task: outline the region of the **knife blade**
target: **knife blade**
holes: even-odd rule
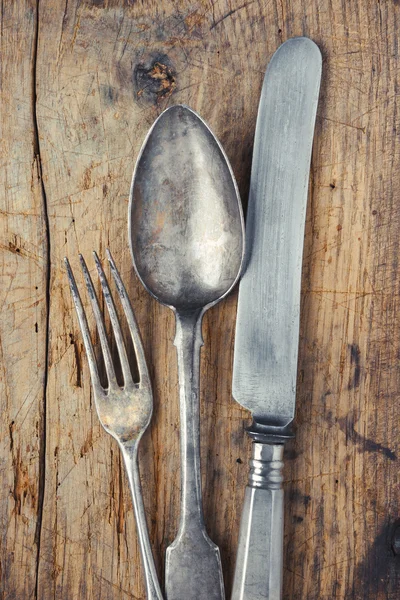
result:
[[[252,412],[253,422],[247,431],[254,441],[250,472],[241,522],[232,600],[279,600],[282,594],[283,524],[282,456],[284,442],[292,436],[291,429],[295,408],[299,329],[302,255],[310,164],[322,65],[321,54],[316,44],[306,37],[290,39],[279,47],[271,59],[264,78],[256,126],[246,227],[246,250],[243,275],[240,284],[236,328],[233,374],[233,397],[244,407]]]

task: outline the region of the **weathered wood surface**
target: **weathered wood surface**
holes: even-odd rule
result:
[[[400,279],[399,140],[399,2],[392,0],[335,0],[168,2],[18,0],[1,4],[0,161],[1,282],[0,569],[1,599],[80,600],[144,598],[139,553],[126,479],[116,445],[101,429],[93,406],[88,369],[62,263],[66,254],[77,269],[77,256],[110,247],[129,289],[141,329],[154,385],[155,413],[150,430],[143,440],[141,462],[149,526],[160,575],[166,546],[174,538],[179,511],[179,494],[177,374],[172,313],[151,301],[133,274],[127,238],[127,205],[132,169],[146,131],[163,108],[175,102],[187,103],[204,117],[221,140],[233,165],[243,199],[247,196],[257,105],[266,64],[278,45],[290,36],[306,35],[317,41],[323,53],[323,83],[316,127],[305,242],[296,440],[287,449],[284,599],[396,600],[400,595],[400,557],[391,550],[391,539],[399,514]],[[241,504],[247,475],[249,444],[243,431],[247,415],[231,398],[231,368],[236,300],[235,293],[206,316],[203,329],[201,414],[204,497],[208,531],[221,548],[228,596],[231,588]]]
[[[35,598],[36,592],[40,523],[43,501],[44,463],[44,403],[46,379],[47,282],[48,264],[46,215],[41,186],[39,152],[34,99],[36,48],[36,7],[34,2],[23,1],[2,6],[0,18],[0,199],[0,413],[0,598]]]

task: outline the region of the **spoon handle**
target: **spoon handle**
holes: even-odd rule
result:
[[[176,314],[176,335],[174,343],[177,349],[179,376],[180,400],[181,492],[181,514],[178,535],[172,544],[166,550],[166,577],[165,582],[167,600],[180,600],[191,598],[198,600],[224,600],[224,589],[219,549],[210,539],[206,533],[203,514],[200,465],[199,375],[200,349],[203,343],[201,333],[202,310],[197,310],[185,315]]]

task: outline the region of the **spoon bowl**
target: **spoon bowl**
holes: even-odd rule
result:
[[[230,165],[221,145],[201,118],[186,106],[178,105],[164,111],[150,130],[138,159],[132,181],[129,212],[129,236],[135,269],[145,288],[159,301],[172,309],[176,316],[176,336],[174,341],[178,356],[180,398],[181,494],[181,513],[179,529],[176,539],[167,549],[165,584],[167,600],[181,600],[186,597],[201,600],[224,600],[224,588],[219,550],[206,533],[203,514],[200,469],[199,361],[202,342],[201,323],[204,312],[227,294],[238,280],[244,254],[244,226],[239,194]]]
[[[243,224],[238,190],[229,163],[221,146],[207,126],[196,113],[184,106],[178,105],[164,111],[150,131],[145,141],[134,173],[131,191],[130,214],[130,239],[135,268],[144,286],[156,299],[180,312],[208,307],[215,303],[228,293],[238,279],[243,255]]]

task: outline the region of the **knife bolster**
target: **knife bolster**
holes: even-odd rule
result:
[[[289,440],[295,438],[291,427],[292,423],[291,422],[283,427],[279,426],[275,426],[265,425],[253,420],[252,425],[246,429],[249,436],[256,442],[263,444],[284,444]]]

